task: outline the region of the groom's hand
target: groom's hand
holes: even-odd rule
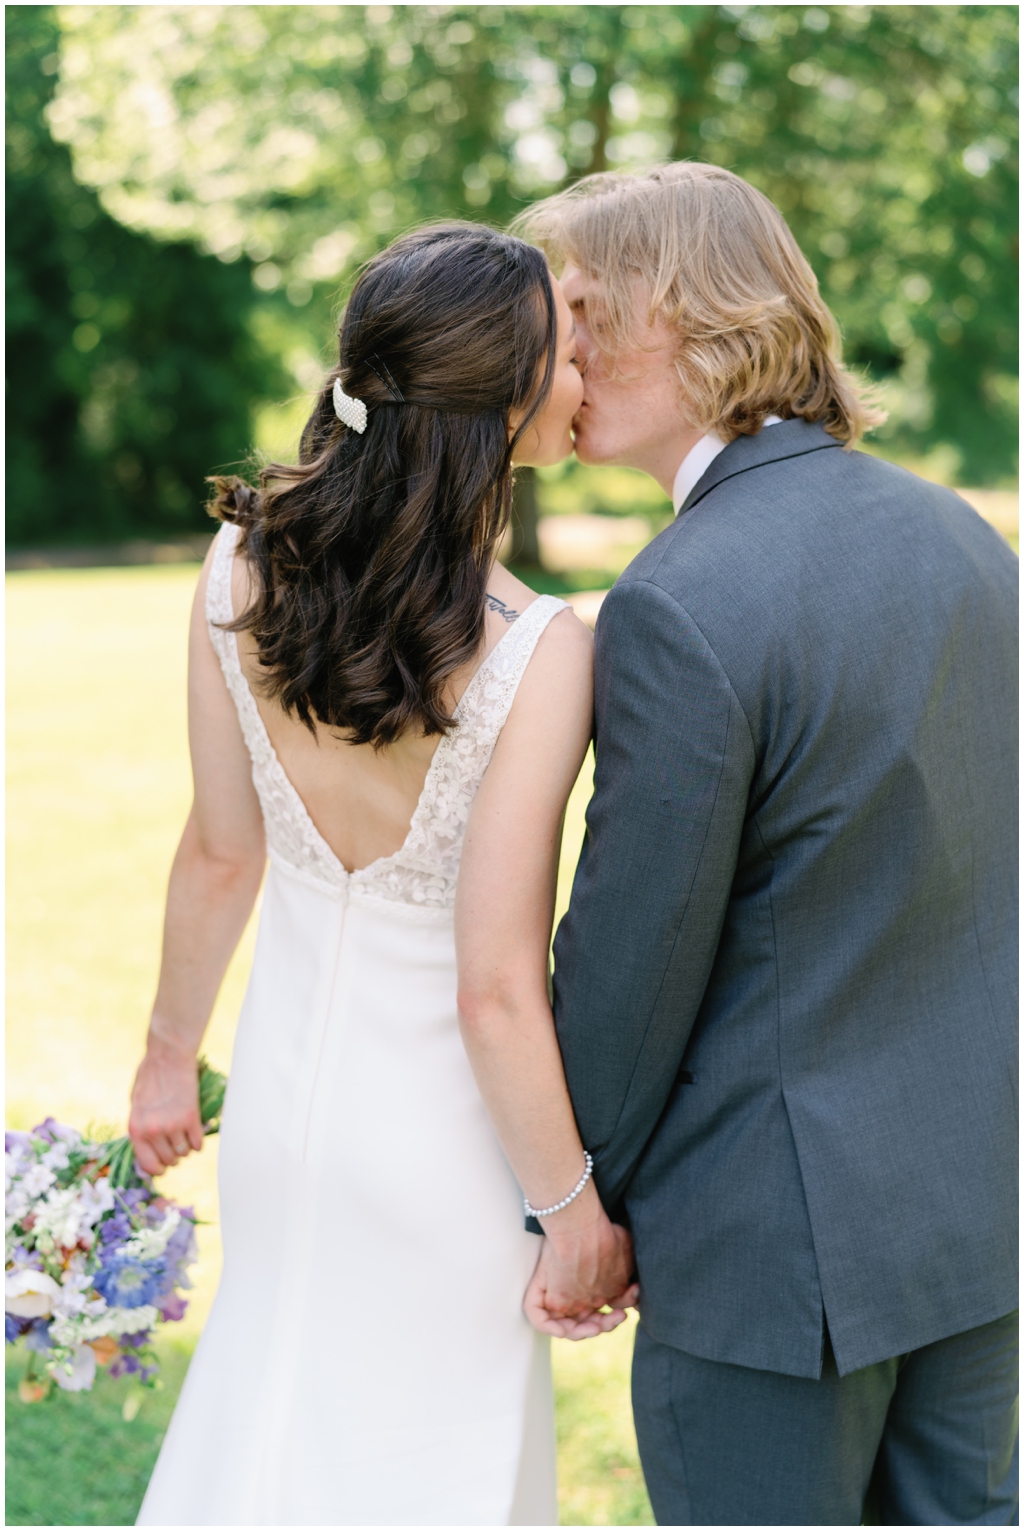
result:
[[[584,1226],[562,1229],[548,1224],[538,1264],[524,1299],[524,1309],[532,1325],[543,1333],[576,1340],[593,1337],[617,1327],[625,1318],[625,1309],[636,1304],[638,1289],[632,1280],[633,1260],[632,1240],[626,1229],[611,1223],[602,1210]],[[606,1313],[599,1311],[606,1306],[613,1310]]]

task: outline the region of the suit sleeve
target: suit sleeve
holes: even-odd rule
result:
[[[658,1120],[679,1070],[714,961],[732,886],[754,766],[751,732],[728,678],[696,624],[678,602],[655,584],[640,580],[613,588],[603,605],[596,640],[596,772],[585,840],[568,911],[555,937],[555,1021],[582,1141],[594,1154],[597,1185],[607,1210],[614,1212]]]

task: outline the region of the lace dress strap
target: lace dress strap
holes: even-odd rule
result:
[[[231,523],[224,523],[214,540],[214,551],[206,592],[206,617],[211,640],[237,711],[246,743],[252,753],[260,744],[258,711],[241,669],[235,633],[224,630],[222,625],[233,621],[232,583],[233,559],[240,529]]]
[[[243,737],[252,761],[252,776],[262,810],[269,859],[302,881],[336,897],[342,893],[348,874],[316,829],[302,801],[286,775],[274,749],[240,663],[236,634],[219,625],[233,621],[232,584],[233,560],[240,531],[236,525],[225,523],[216,537],[207,587],[206,612],[209,634],[236,709]]]
[[[492,735],[491,748],[507,718],[519,685],[540,638],[550,622],[569,603],[549,595],[541,595],[531,602],[485,659],[471,681],[456,710],[460,726],[473,720],[474,729]]]
[[[373,896],[416,905],[453,906],[460,859],[469,812],[526,668],[547,625],[568,603],[551,596],[539,596],[525,610],[481,664],[454,711],[455,727],[439,741],[406,841],[398,852],[352,875],[352,883]]]

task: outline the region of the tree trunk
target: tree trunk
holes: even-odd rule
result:
[[[705,158],[705,148],[700,135],[700,123],[709,110],[713,109],[713,98],[709,98],[709,88],[715,57],[715,39],[722,28],[721,19],[716,8],[707,8],[707,13],[693,33],[686,54],[675,63],[673,90],[676,100],[676,109],[672,126],[672,157],[674,161]]]
[[[522,465],[515,470],[512,516],[512,542],[509,563],[526,567],[540,567],[540,556],[537,527],[538,511],[535,469]]]
[[[585,170],[567,175],[565,185],[571,184],[582,176],[605,171],[608,167],[607,144],[611,129],[610,110],[610,92],[618,77],[623,26],[621,6],[601,7],[597,13],[591,12],[590,34],[596,77],[587,114],[596,131],[596,135],[589,163]]]

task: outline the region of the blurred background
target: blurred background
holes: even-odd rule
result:
[[[1017,11],[1015,6],[140,6],[10,7],[8,11],[8,543],[19,548],[203,533],[204,476],[259,452],[289,455],[332,347],[339,303],[358,264],[400,231],[424,219],[455,214],[502,225],[527,202],[589,172],[681,157],[714,161],[743,174],[778,203],[813,265],[844,332],[847,358],[883,384],[890,415],[872,448],[953,484],[1000,490],[1016,483]],[[567,467],[536,485],[540,513],[658,514],[665,502],[645,481]],[[539,562],[535,530],[525,525],[519,554]]]
[[[8,1119],[21,1128],[51,1113],[76,1125],[122,1126],[156,980],[165,878],[191,795],[185,723],[185,637],[197,563],[208,541],[204,480],[208,473],[294,453],[356,267],[398,232],[426,218],[455,215],[502,225],[528,202],[594,170],[689,157],[728,165],[772,196],[793,227],[842,326],[847,357],[882,387],[890,418],[865,447],[961,490],[1012,541],[1017,533],[1017,8],[1012,6],[17,6],[7,7],[8,281]],[[144,1397],[104,1378],[93,1393],[11,1408],[8,1524],[131,1524],[219,1270],[214,1142],[167,1177],[165,1186],[205,1219],[193,1306],[161,1342],[166,1390]],[[568,465],[520,477],[510,559],[534,588],[566,593],[592,618],[604,589],[672,513],[659,488],[640,474]],[[629,1333],[586,1346],[556,1345],[563,1524],[650,1524],[628,1407]],[[226,1069],[253,936],[250,928],[229,973],[208,1037],[212,1061]],[[558,899],[564,909],[583,831],[589,766],[569,804]]]

